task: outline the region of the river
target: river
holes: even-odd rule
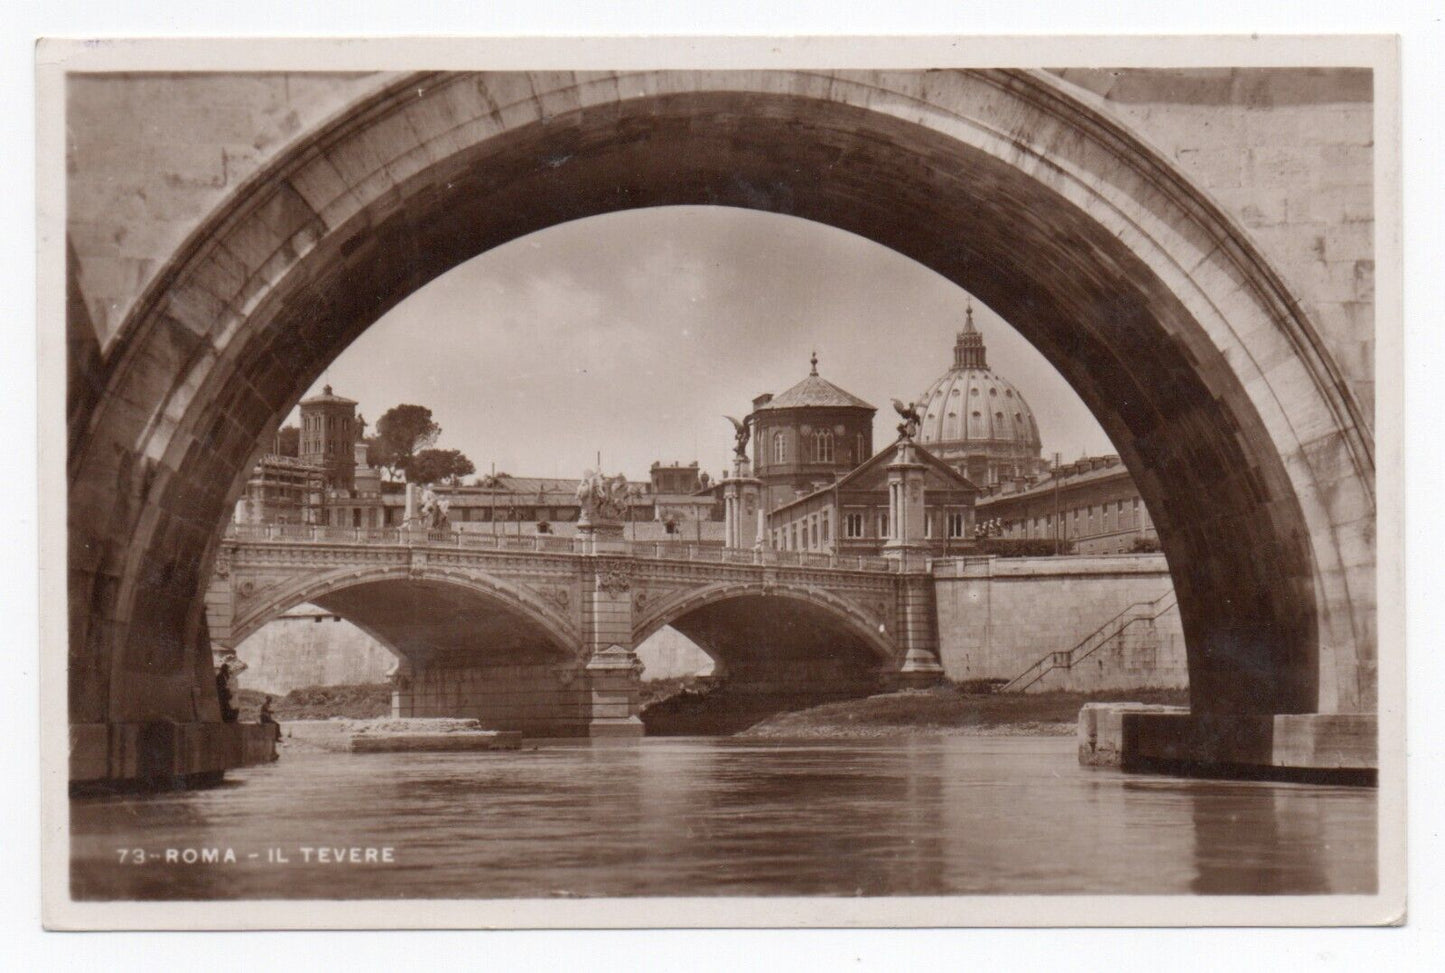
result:
[[[1030,893],[1157,893],[1254,894],[1370,893],[1375,890],[1376,791],[1367,788],[1173,779],[1078,766],[1071,737],[955,738],[877,741],[774,742],[719,738],[657,739],[606,745],[552,743],[516,752],[364,755],[286,752],[275,765],[232,772],[223,785],[203,791],[72,799],[72,895],[78,899],[154,899],[793,895],[916,895]]]

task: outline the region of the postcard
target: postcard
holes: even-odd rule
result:
[[[1404,901],[1399,65],[1391,37],[45,41],[39,47],[45,920],[58,929],[723,926],[1372,925],[1401,921]]]

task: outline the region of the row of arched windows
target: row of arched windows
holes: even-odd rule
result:
[[[809,455],[805,461],[820,463],[831,463],[837,460],[836,439],[832,430],[817,430],[803,437],[803,442],[809,446]],[[783,431],[775,431],[772,436],[771,459],[772,465],[781,465],[789,462],[789,439]],[[864,457],[864,436],[857,435],[856,453],[859,463]]]

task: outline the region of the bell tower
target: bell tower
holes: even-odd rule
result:
[[[305,463],[319,467],[324,471],[325,487],[329,490],[353,490],[356,465],[356,445],[360,428],[356,414],[356,401],[334,394],[331,385],[325,385],[321,395],[300,402],[301,427],[299,457]]]

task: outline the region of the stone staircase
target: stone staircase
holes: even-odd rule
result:
[[[1142,623],[1152,623],[1177,605],[1175,594],[1172,588],[1152,601],[1132,603],[1069,649],[1049,653],[995,691],[1015,693],[1024,692],[1055,670],[1071,670],[1106,647],[1124,638],[1131,628]]]

